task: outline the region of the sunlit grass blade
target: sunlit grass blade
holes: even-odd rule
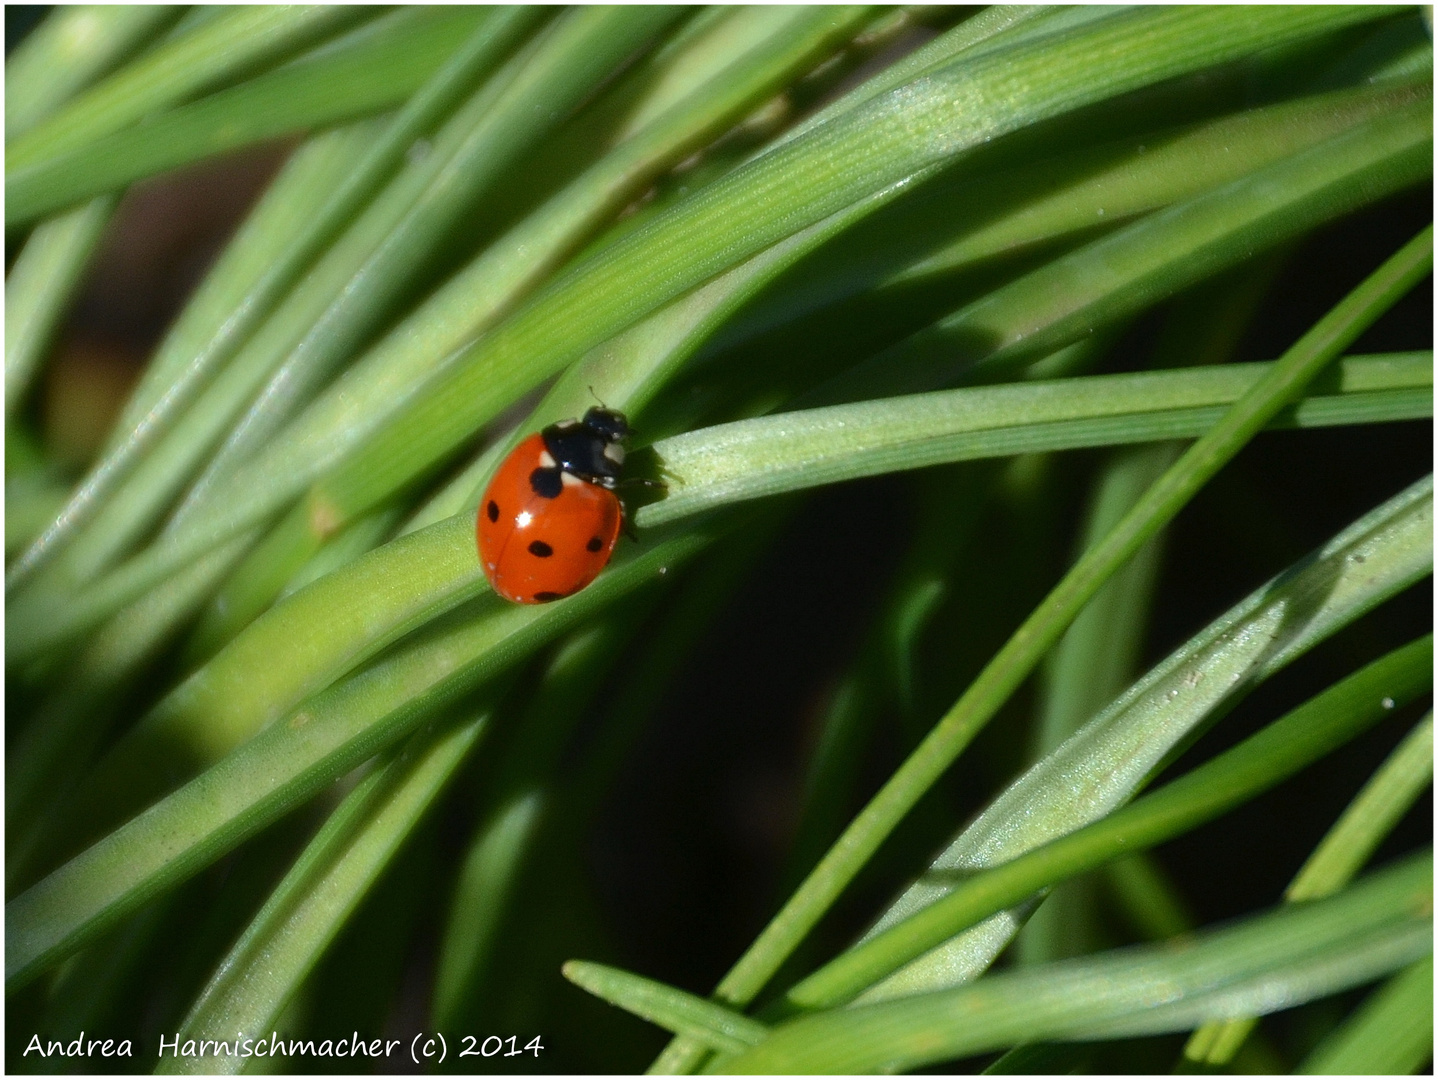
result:
[[[1432,638],[1417,641],[1368,666],[1274,722],[1239,745],[1150,794],[1096,822],[955,885],[948,895],[847,951],[788,991],[782,1000],[788,1008],[810,1011],[845,1004],[901,967],[982,920],[1016,904],[1043,887],[1099,866],[1125,852],[1143,850],[1187,832],[1261,793],[1321,758],[1432,686]]]
[[[1213,429],[1227,406],[1249,391],[1273,368],[1259,364],[1072,378],[935,392],[777,414],[695,430],[654,444],[655,459],[668,486],[665,498],[637,509],[636,523],[648,527],[736,501],[901,469],[1026,452],[1194,437]],[[1379,402],[1366,394],[1395,394],[1383,399],[1397,419],[1431,415],[1422,402],[1432,382],[1429,353],[1383,360],[1350,359],[1340,367],[1356,408]],[[1339,402],[1326,392],[1301,401],[1283,422],[1301,426],[1326,419],[1353,423],[1358,412],[1328,411]]]
[[[59,154],[132,124],[149,114],[283,56],[372,14],[364,9],[303,5],[232,8],[188,33],[173,38],[86,91],[38,125],[6,145],[6,173]]]
[[[930,878],[911,886],[879,919],[872,933],[894,924],[950,892],[942,875],[974,871],[1013,859],[1031,848],[1099,819],[1127,801],[1175,751],[1259,683],[1374,607],[1432,571],[1432,479],[1424,479],[1357,521],[1310,556],[1251,594],[1161,662],[1059,748],[1010,784],[932,863]],[[878,993],[923,991],[971,979],[984,971],[1022,925],[1022,912],[1009,912],[989,920],[896,975]],[[1059,781],[1058,777],[1083,777],[1081,786]]]
[[[5,64],[5,133],[7,142],[33,127],[76,93],[124,59],[176,17],[180,9],[169,5],[75,5],[59,6],[7,56]]]
[[[977,364],[992,369],[1044,355],[1109,324],[1128,317],[1188,287],[1337,216],[1432,175],[1432,96],[1424,92],[1416,102],[1399,107],[1315,146],[1121,228],[990,293],[869,360],[817,392],[828,400],[927,389],[965,377]]]
[[[1286,1007],[1367,982],[1431,953],[1431,852],[1369,876],[1338,895],[1300,907],[1285,907],[1194,938],[1183,950],[1149,946],[992,976],[972,985],[881,1004],[830,1011],[782,1025],[755,1049],[718,1063],[721,1070],[747,1073],[899,1071],[1045,1038],[1099,1038],[1176,1030],[1191,1016],[1222,1015],[1248,1004],[1267,1010]]]
[[[116,191],[141,178],[266,139],[329,126],[399,106],[428,80],[491,13],[483,9],[457,8],[406,8],[383,16],[289,64],[192,103],[168,111],[145,122],[8,175],[6,187],[7,222],[12,226],[97,194]]]
[[[1430,955],[1395,976],[1362,1005],[1356,1014],[1328,1036],[1296,1069],[1295,1073],[1313,1075],[1403,1075],[1418,1072],[1433,1054],[1433,961]]]
[[[575,960],[565,963],[562,972],[567,979],[596,996],[673,1032],[683,1034],[718,1052],[736,1053],[758,1044],[768,1035],[769,1029],[760,1022],[673,987],[602,964]]]
[[[1285,892],[1287,902],[1300,902],[1328,895],[1347,885],[1421,793],[1431,785],[1433,773],[1433,724],[1431,711],[1389,756],[1345,810],[1306,861]],[[1248,1018],[1207,1025],[1194,1033],[1183,1051],[1186,1060],[1220,1067],[1230,1062],[1257,1021]]]
[[[1011,256],[1042,244],[1109,231],[1141,215],[1234,182],[1402,106],[1431,97],[1430,80],[1396,87],[1368,87],[1316,95],[1242,111],[1175,129],[1158,130],[1091,145],[1087,139],[1078,149],[971,176],[962,171],[938,180],[886,214],[881,214],[826,251],[795,288],[743,315],[725,337],[736,340],[801,311],[834,303],[865,288],[897,289],[963,271],[997,257]],[[1280,186],[1270,191],[1277,207],[1295,194]],[[1148,247],[1149,259],[1161,262],[1160,252]]]
[[[208,770],[66,864],[7,905],[8,975],[12,985],[22,984],[152,896],[186,878],[337,777],[409,733],[420,722],[585,617],[692,556],[712,538],[701,529],[690,529],[632,555],[619,556],[599,581],[569,599],[535,608],[508,604],[488,594],[473,608],[306,702],[298,709],[254,718],[270,725]],[[469,519],[437,526],[410,538],[422,544],[437,537],[452,548],[446,528],[472,529]],[[209,748],[223,753],[235,732],[216,732]],[[478,574],[470,542],[461,547]]]
[[[731,1004],[747,1005],[905,816],[1022,683],[1095,592],[1284,406],[1289,404],[1355,338],[1431,270],[1432,261],[1431,225],[1392,256],[1301,337],[1146,493],[1103,540],[1089,549],[1031,614],[919,746],[881,788],[720,983],[715,998]],[[677,1048],[663,1058],[666,1065],[694,1059]]]
[[[80,208],[37,226],[25,243],[5,280],[5,415],[9,419],[21,405],[86,268],[113,211],[114,200],[102,197]]]
[[[218,967],[184,1020],[179,1039],[231,1039],[236,1031],[260,1035],[277,1022],[279,1013],[487,727],[488,710],[474,719],[450,724],[436,735],[421,734],[377,764],[333,812]],[[158,1073],[239,1073],[248,1062],[237,1047],[230,1057],[207,1054],[163,1059]]]

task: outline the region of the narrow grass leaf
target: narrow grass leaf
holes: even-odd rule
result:
[[[1400,743],[1350,803],[1306,861],[1285,892],[1287,902],[1300,902],[1328,895],[1347,885],[1423,791],[1431,785],[1433,772],[1433,725],[1431,711]],[[1204,1026],[1194,1033],[1184,1048],[1184,1058],[1212,1066],[1222,1066],[1231,1061],[1257,1021],[1246,1017]]]
[[[27,393],[77,289],[114,208],[114,199],[102,198],[39,225],[31,232],[5,279],[5,414],[8,419],[26,399]]]
[[[1323,317],[1231,407],[1219,424],[1198,440],[1101,542],[1088,550],[1013,635],[962,696],[866,806],[718,986],[715,997],[728,1004],[748,1004],[913,806],[945,771],[1025,679],[1098,588],[1159,529],[1282,408],[1288,404],[1370,324],[1428,272],[1432,261],[1431,226],[1408,243]]]
[[[876,356],[817,392],[830,400],[925,389],[955,381],[979,365],[990,368],[1040,356],[1145,309],[1187,287],[1331,219],[1432,175],[1432,92],[1425,86],[1416,100],[1379,115],[1321,143],[1119,229],[996,290]]]
[[[1366,1000],[1356,1013],[1328,1037],[1296,1068],[1295,1073],[1310,1075],[1404,1075],[1418,1072],[1433,1054],[1433,961],[1431,955],[1398,974]]]
[[[769,1034],[769,1029],[762,1023],[674,987],[605,965],[572,959],[562,967],[562,972],[567,979],[599,998],[673,1032],[684,1034],[719,1052],[738,1053],[758,1044]]]
[[[104,74],[165,27],[179,12],[172,5],[133,5],[79,4],[56,7],[5,59],[5,133],[7,142],[26,132],[80,90]]]
[[[1193,437],[1211,430],[1229,407],[1274,369],[1269,364],[1244,364],[1118,375],[1089,376],[943,391],[783,413],[699,429],[657,442],[652,450],[668,486],[665,498],[637,509],[635,521],[645,528],[735,501],[908,468],[1026,452]],[[1354,358],[1344,361],[1338,388],[1351,388],[1354,409],[1380,404],[1368,394],[1382,394],[1395,419],[1431,415],[1421,401],[1431,386],[1431,354],[1413,353],[1372,360]],[[1336,408],[1330,385],[1275,421],[1302,426],[1327,419],[1352,423],[1358,413]]]
[[[972,985],[891,1002],[831,1011],[784,1024],[755,1049],[718,1063],[722,1071],[753,1073],[898,1071],[1047,1038],[1101,1038],[1176,1030],[1192,1015],[1221,1015],[1248,1003],[1270,1012],[1367,982],[1431,953],[1431,852],[1369,876],[1338,895],[1300,907],[1287,906],[1196,937],[1180,947],[1147,946],[988,977]]]
[[[404,8],[379,18],[305,56],[275,70],[151,118],[142,123],[7,175],[7,223],[24,222],[97,194],[120,190],[136,180],[266,139],[329,126],[400,106],[427,81],[492,13],[484,8]]]
[[[788,1008],[810,1011],[844,1004],[909,962],[984,919],[1013,906],[1041,888],[1098,866],[1124,853],[1143,850],[1183,834],[1263,792],[1326,755],[1428,689],[1432,683],[1432,638],[1427,636],[1387,655],[1285,715],[1242,743],[1148,795],[1094,823],[965,880],[944,897],[848,950],[787,992],[782,1000]]]
[[[6,145],[6,173],[37,163],[130,125],[152,112],[180,102],[268,62],[272,62],[373,13],[354,8],[296,5],[234,8],[152,50],[68,103],[64,108]]]
[[[374,768],[338,806],[219,965],[183,1021],[178,1038],[228,1040],[235,1052],[228,1056],[211,1054],[163,1059],[158,1073],[239,1073],[248,1062],[233,1038],[237,1031],[256,1038],[266,1035],[287,1003],[487,727],[488,712],[433,733],[420,733]]]

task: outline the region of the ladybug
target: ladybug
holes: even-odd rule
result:
[[[523,440],[499,466],[480,503],[477,525],[477,540],[481,564],[496,593],[515,603],[544,603],[567,597],[588,585],[607,566],[623,523],[623,508],[615,489],[624,460],[623,442],[631,432],[626,417],[616,410],[592,406],[580,420],[562,420]]]

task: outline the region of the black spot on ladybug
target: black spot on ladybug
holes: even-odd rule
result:
[[[590,539],[586,545],[587,550],[591,552],[599,552],[604,545],[600,537],[596,536]]]
[[[549,558],[553,553],[553,548],[548,544],[541,540],[534,540],[528,545],[528,549],[531,554],[541,558]]]
[[[489,500],[486,511],[488,517],[491,522],[497,522],[499,515],[499,508],[497,504],[494,500]]]
[[[537,603],[545,603],[554,601],[563,598],[562,594],[550,591],[543,591],[535,593],[533,600]]]
[[[561,471],[557,468],[537,468],[530,474],[530,485],[533,491],[539,496],[552,499],[558,497],[563,489],[563,483]]]

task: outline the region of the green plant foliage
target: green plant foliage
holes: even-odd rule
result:
[[[1092,1070],[1414,1071],[1431,1058],[1431,858],[1416,803],[1432,783],[1431,643],[1420,593],[1432,569],[1432,480],[1417,431],[1432,415],[1432,14],[1403,6],[263,6],[57,6],[11,48],[6,69],[6,1064],[9,1071],[332,1072],[334,1039],[404,1039],[375,1070],[619,1073]],[[514,605],[494,594],[475,552],[488,480],[522,438],[599,404],[625,413],[633,431],[619,488],[628,534],[592,585],[550,604]],[[128,1060],[27,1053],[83,1032],[134,1040]],[[266,179],[244,209],[200,193],[238,168]],[[1285,836],[1234,838],[1280,798]],[[94,435],[82,465],[53,449],[77,428]],[[274,1035],[285,1047],[258,1060],[243,1041]],[[160,1038],[200,1049],[154,1058]]]

